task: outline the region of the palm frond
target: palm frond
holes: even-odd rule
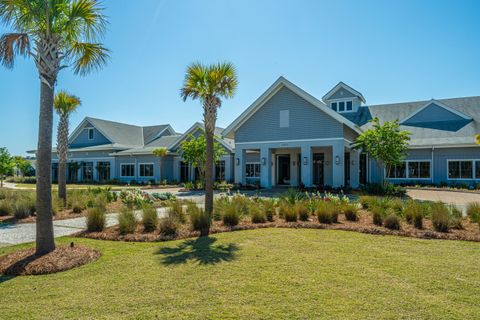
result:
[[[229,62],[223,62],[225,63],[220,63],[211,66],[211,80],[216,87],[218,94],[227,98],[231,98],[235,93],[238,85],[238,81],[235,68],[233,64]]]
[[[69,93],[63,90],[59,92],[55,95],[54,102],[54,107],[57,113],[62,116],[63,115],[68,115],[72,112],[76,110],[81,104],[81,100],[77,96],[69,94]]]
[[[101,13],[103,9],[96,0],[77,0],[72,2],[67,11],[67,19],[63,27],[67,35],[69,41],[76,41],[80,36],[88,42],[94,42],[103,35],[106,29],[107,21],[104,15]]]
[[[195,62],[188,66],[185,76],[183,85],[180,91],[181,91],[180,95],[185,102],[189,98],[196,99],[202,96],[205,91],[206,77],[208,72],[206,67],[199,62]]]
[[[73,62],[74,72],[76,74],[85,75],[93,71],[101,69],[107,62],[109,58],[109,50],[104,47],[100,44],[94,43],[77,42],[72,44],[69,50],[68,55],[72,57]]]
[[[14,65],[15,57],[19,55],[24,56],[28,56],[30,52],[30,39],[28,34],[22,33],[8,33],[3,35],[0,39],[0,61],[5,67],[9,68],[13,68]]]

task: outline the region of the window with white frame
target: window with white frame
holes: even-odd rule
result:
[[[480,160],[448,160],[448,179],[474,179],[474,172],[476,179],[480,179]]]
[[[245,174],[246,178],[260,178],[260,163],[254,162],[256,163],[252,163],[246,163],[245,168]]]
[[[388,178],[393,179],[431,179],[431,160],[406,160],[391,168],[389,173]]]
[[[121,176],[124,177],[134,177],[135,175],[135,165],[133,164],[121,164]]]
[[[353,109],[353,102],[351,101],[346,101],[346,111],[352,111]]]
[[[349,100],[350,101],[341,101],[331,102],[330,106],[332,110],[339,112],[349,112],[353,111],[353,101]]]
[[[338,111],[337,102],[332,102],[331,105],[331,109],[335,111]]]
[[[88,138],[89,140],[93,140],[94,138],[94,129],[92,128],[88,128]]]
[[[139,176],[142,177],[153,177],[154,175],[154,168],[153,164],[149,163],[140,163],[139,166]]]

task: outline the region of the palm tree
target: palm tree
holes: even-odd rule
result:
[[[217,115],[217,111],[221,106],[222,101],[221,98],[231,98],[234,96],[238,83],[235,67],[229,62],[215,64],[207,66],[197,62],[188,66],[181,92],[181,96],[185,102],[189,97],[194,100],[198,99],[202,102],[206,142],[206,157],[205,180],[205,210],[206,214],[211,215],[213,208],[213,176],[214,154],[214,133],[216,125]],[[202,235],[208,234],[209,230],[202,230]]]
[[[168,152],[167,148],[163,147],[161,147],[153,150],[153,154],[157,157],[159,157],[159,165],[160,181],[160,183],[163,177],[162,175],[162,171],[163,157],[165,157],[166,156]]]
[[[79,98],[64,91],[60,91],[54,98],[54,107],[56,112],[60,117],[58,128],[57,137],[58,174],[58,197],[63,201],[64,207],[66,204],[67,195],[66,188],[66,166],[68,155],[68,146],[69,142],[68,138],[69,132],[69,117],[72,112],[74,112],[81,103]]]
[[[47,254],[55,249],[52,220],[51,175],[52,128],[53,114],[54,88],[56,84],[58,74],[62,69],[72,66],[75,74],[85,75],[103,66],[108,58],[108,50],[98,42],[99,37],[103,35],[107,23],[97,0],[0,0],[0,18],[7,26],[12,28],[13,32],[4,34],[0,37],[0,62],[9,69],[13,68],[16,56],[33,57],[39,76],[40,82],[40,98],[39,131],[37,151],[37,179],[36,192],[37,196],[36,205],[37,214],[36,231],[36,255]]]

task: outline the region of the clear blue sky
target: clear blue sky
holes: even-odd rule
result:
[[[186,65],[197,60],[206,63],[228,60],[233,62],[238,70],[240,84],[235,98],[225,102],[219,113],[218,125],[225,127],[256,99],[280,74],[319,98],[339,81],[343,81],[363,93],[369,104],[465,96],[480,95],[480,1],[286,1],[170,0],[105,0],[104,4],[110,24],[105,39],[106,46],[112,50],[111,61],[101,72],[82,78],[74,76],[70,70],[63,70],[59,78],[57,89],[66,89],[82,98],[83,104],[71,121],[72,129],[86,116],[102,118],[139,125],[169,123],[181,133],[203,117],[199,102],[182,102],[179,93]],[[39,83],[33,61],[19,60],[12,72],[0,67],[0,146],[5,146],[14,154],[24,154],[26,150],[36,148],[39,102]],[[0,33],[7,31],[2,25]]]

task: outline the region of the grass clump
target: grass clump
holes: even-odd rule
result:
[[[170,206],[168,210],[169,216],[176,218],[178,222],[182,224],[186,222],[186,217],[182,201],[177,199],[175,199],[170,201]]]
[[[400,220],[398,216],[397,216],[392,208],[391,208],[387,210],[387,215],[384,220],[383,223],[385,227],[391,230],[399,230],[400,228]]]
[[[87,213],[86,219],[87,225],[87,230],[90,232],[99,232],[103,231],[106,225],[106,218],[105,209],[101,207],[95,207],[87,209]]]
[[[374,206],[376,207],[371,208],[373,223],[378,226],[382,226],[383,225],[383,221],[385,214],[385,209],[379,206]]]
[[[328,201],[323,201],[318,204],[316,211],[315,212],[315,213],[320,223],[322,223],[329,224],[338,222],[338,210],[337,206],[333,203]]]
[[[471,222],[479,224],[479,228],[480,226],[480,202],[472,202],[467,205],[467,214],[471,221]]]
[[[265,223],[267,220],[267,216],[264,210],[263,206],[252,206],[250,209],[251,222],[254,223]]]
[[[238,225],[238,224],[240,220],[240,216],[241,214],[236,204],[232,202],[228,205],[224,207],[222,214],[222,220],[224,225],[229,226],[233,226]]]
[[[142,207],[142,221],[141,221],[144,228],[144,232],[152,232],[156,230],[158,225],[158,217],[156,209],[150,204],[144,204]]]
[[[359,199],[359,201],[363,209],[367,209],[373,207],[378,201],[376,197],[374,196],[360,196]]]
[[[435,230],[439,232],[448,232],[449,230],[450,225],[449,216],[449,211],[447,207],[442,203],[438,202],[431,205],[431,218],[432,224]]]
[[[284,213],[283,211],[284,218],[286,222],[296,222],[298,219],[297,212],[294,207],[286,202],[285,201],[285,206],[283,207]]]
[[[13,210],[9,200],[5,199],[0,200],[0,216],[7,216],[12,214]]]
[[[304,221],[308,221],[309,217],[309,212],[308,208],[303,201],[299,201],[294,205],[293,209],[295,212],[295,213],[299,220]]]
[[[419,202],[414,200],[409,200],[406,204],[404,208],[404,216],[407,223],[412,224],[413,224],[415,228],[420,229],[424,228],[423,227],[424,208]]]
[[[463,217],[463,212],[454,205],[450,205],[449,207],[448,205],[449,213],[449,227],[453,229],[463,229],[462,221]]]
[[[276,213],[276,211],[275,200],[271,199],[267,199],[269,200],[264,200],[262,203],[262,207],[263,211],[265,214],[267,221],[272,222],[274,221],[274,217]]]
[[[349,204],[344,206],[343,210],[346,220],[351,221],[357,221],[359,220],[358,211],[358,207],[354,204]]]
[[[137,225],[137,223],[134,211],[130,208],[126,206],[125,206],[123,207],[122,207],[118,216],[119,228],[120,235],[121,234],[125,234],[134,233]]]
[[[174,236],[177,234],[179,226],[178,219],[172,216],[169,216],[164,218],[160,219],[159,227],[160,231],[160,234],[166,236]]]
[[[208,230],[209,230],[211,223],[211,219],[210,215],[200,208],[194,203],[190,202],[187,207],[187,213],[190,219],[190,222],[193,230],[200,231],[204,233]]]
[[[32,214],[32,206],[29,200],[25,198],[16,201],[13,206],[13,212],[16,219],[24,219],[28,217]]]

